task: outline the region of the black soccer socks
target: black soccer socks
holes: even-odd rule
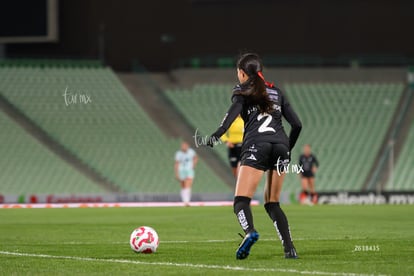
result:
[[[233,205],[234,209],[234,213],[235,213],[238,219],[240,225],[246,234],[254,230],[253,219],[251,210],[250,205],[251,198],[246,197],[242,196],[236,196],[234,199],[234,203]]]
[[[269,216],[273,222],[280,240],[281,240],[282,244],[284,247],[285,252],[293,248],[293,244],[290,232],[288,221],[283,211],[280,207],[279,202],[269,202],[264,205],[265,208]]]

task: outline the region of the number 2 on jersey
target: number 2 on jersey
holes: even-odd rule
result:
[[[272,120],[272,116],[270,114],[266,113],[262,113],[257,116],[257,120],[259,121],[263,118],[266,117],[265,121],[262,123],[258,129],[259,134],[260,133],[272,131],[270,132],[276,132],[274,128],[270,127],[269,126]]]

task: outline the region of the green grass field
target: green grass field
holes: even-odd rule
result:
[[[0,209],[0,275],[150,275],[289,275],[304,274],[327,275],[351,275],[368,274],[409,275],[414,273],[414,206],[302,206],[283,206],[291,224],[291,229],[300,260],[284,260],[281,246],[271,222],[261,206],[254,207],[255,225],[262,237],[252,249],[249,259],[235,260],[235,251],[241,239],[237,234],[241,230],[230,207],[150,208],[72,209]],[[134,253],[129,246],[129,236],[133,229],[142,225],[153,226],[157,231],[161,240],[157,253],[147,255]]]

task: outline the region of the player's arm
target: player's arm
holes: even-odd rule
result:
[[[302,124],[298,116],[291,106],[287,100],[283,95],[282,100],[282,114],[286,119],[291,126],[291,130],[289,136],[289,140],[290,150],[292,150],[296,143],[302,128]]]
[[[315,156],[313,156],[314,163],[312,167],[312,172],[315,174],[317,172],[319,165],[319,163]]]
[[[193,170],[195,168],[198,162],[198,156],[196,153],[193,158]]]
[[[209,141],[218,141],[221,136],[227,131],[233,122],[235,120],[242,110],[243,104],[243,96],[239,95],[235,95],[232,99],[233,102],[228,111],[225,115],[219,127],[210,137]]]
[[[175,161],[174,168],[175,177],[177,180],[181,180],[179,178],[178,168],[179,166],[179,162],[177,161]]]
[[[176,152],[175,156],[174,160],[175,159],[174,169],[175,177],[178,181],[180,181],[179,176],[179,152]]]

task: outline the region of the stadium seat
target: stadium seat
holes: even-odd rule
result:
[[[412,124],[410,128],[409,133],[406,139],[406,141],[401,151],[400,157],[397,161],[394,169],[395,169],[393,174],[394,178],[392,182],[392,186],[388,185],[386,187],[387,190],[391,190],[412,191],[414,187],[414,172],[413,168],[414,160],[414,124]]]
[[[54,193],[102,193],[106,190],[90,180],[47,149],[47,148],[28,134],[18,125],[6,115],[0,111],[0,123],[2,130],[0,133],[0,140],[3,146],[0,149],[0,166],[2,169],[0,176],[0,194],[6,194]]]
[[[285,85],[286,95],[301,118],[303,125],[302,133],[294,150],[292,160],[296,164],[302,147],[306,143],[311,143],[321,166],[317,177],[317,190],[325,191],[360,190],[374,161],[374,160],[403,90],[403,83],[290,83]],[[188,122],[204,134],[209,134],[215,130],[231,103],[230,98],[233,85],[209,84],[199,84],[190,89],[182,89],[166,90],[165,94],[182,114],[187,118]],[[299,179],[295,174],[286,176],[285,190],[296,191],[300,189]],[[226,146],[222,145],[216,149],[222,159],[227,160]],[[290,126],[285,122],[285,128],[288,133]]]
[[[2,66],[0,70],[0,91],[9,101],[44,130],[52,137],[84,162],[117,185],[125,192],[154,193],[174,193],[179,191],[179,186],[174,177],[173,167],[174,163],[174,153],[179,147],[180,141],[166,137],[141,108],[115,75],[109,68],[97,67],[64,67]],[[201,160],[196,171],[196,176],[193,192],[214,193],[227,193],[231,190]],[[65,91],[73,95],[77,94],[77,103],[67,104],[64,95]],[[80,95],[88,95],[92,101],[88,103],[80,103]]]

